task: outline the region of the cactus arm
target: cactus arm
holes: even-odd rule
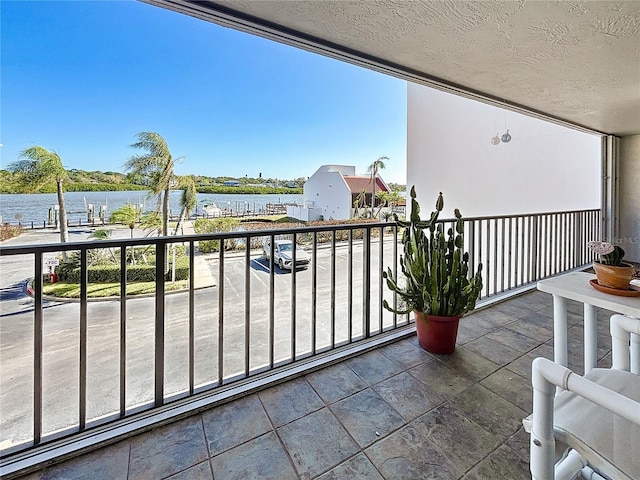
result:
[[[416,199],[415,186],[410,191],[412,206],[410,221],[397,223],[402,227],[403,254],[398,258],[402,277],[395,278],[390,267],[382,274],[389,289],[398,295],[398,305],[391,306],[383,299],[383,307],[395,313],[405,313],[415,310],[436,315],[453,316],[463,314],[473,309],[482,289],[481,264],[473,277],[469,278],[468,253],[464,253],[464,222],[459,210],[455,210],[456,223],[445,232],[443,223],[438,223],[438,215],[445,205],[441,192],[438,197],[435,210],[427,221],[420,219],[420,208]],[[398,278],[405,278],[401,285]]]

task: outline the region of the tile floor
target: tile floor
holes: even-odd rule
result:
[[[528,479],[528,435],[522,430],[521,419],[531,412],[530,363],[537,356],[552,358],[552,296],[534,291],[477,312],[461,320],[456,351],[452,356],[435,356],[422,351],[413,336],[315,372],[65,462],[22,477],[26,480],[80,479],[107,480],[170,479],[175,480],[320,479],[402,480],[421,479]],[[570,303],[570,368],[582,372],[582,351],[581,304]],[[599,355],[602,366],[610,365],[609,311],[598,311]]]

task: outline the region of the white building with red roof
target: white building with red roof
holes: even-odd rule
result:
[[[371,206],[371,201],[373,186],[373,182],[370,174],[357,175],[355,166],[337,165],[323,165],[310,177],[304,185],[304,199],[305,211],[296,212],[296,217],[305,220],[315,220],[321,218],[327,220],[331,219],[342,220],[353,218],[354,205],[359,196],[364,197],[364,201],[361,205]],[[376,176],[375,192],[391,190],[380,176]],[[360,212],[364,211],[360,206]],[[380,204],[378,199],[376,205]]]

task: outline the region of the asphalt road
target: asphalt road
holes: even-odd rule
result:
[[[209,264],[216,286],[195,291],[195,362],[194,374],[196,387],[216,383],[219,377],[218,350],[221,335],[223,354],[222,376],[226,379],[241,376],[245,373],[247,350],[250,371],[266,368],[270,362],[270,273],[268,263],[255,250],[246,269],[244,253],[225,256],[224,278],[220,279],[217,255],[201,257]],[[275,268],[273,314],[274,364],[291,361],[294,337],[296,358],[310,354],[315,331],[315,349],[319,351],[347,341],[350,329],[352,339],[363,333],[363,244],[354,243],[352,258],[352,282],[349,294],[348,247],[342,244],[336,248],[335,284],[332,289],[331,248],[319,247],[316,265],[294,273]],[[32,436],[33,412],[33,300],[25,293],[26,282],[33,274],[33,259],[26,256],[0,257],[0,450],[29,440]],[[50,433],[77,425],[79,408],[79,302],[44,301],[43,384],[43,432]],[[120,350],[121,346],[119,300],[88,302],[87,379],[87,417],[89,421],[117,412],[119,407]],[[126,404],[128,409],[153,401],[155,298],[127,299],[126,333],[123,344],[126,355]],[[165,295],[165,398],[188,390],[189,312],[188,293],[183,292]],[[373,242],[371,258],[371,331],[392,326],[393,315],[381,309],[381,294],[390,301],[391,296],[379,278],[379,241]],[[46,243],[59,241],[53,232],[33,232],[2,244]],[[383,255],[385,267],[392,257],[392,242],[384,240]],[[87,238],[89,231],[82,230],[71,233],[72,242]],[[316,294],[316,322],[313,326],[313,290]],[[225,300],[218,301],[221,289]],[[315,291],[313,287],[314,270],[316,277]],[[248,282],[249,294],[244,294]],[[223,308],[222,323],[219,312]],[[119,236],[128,236],[127,230]]]

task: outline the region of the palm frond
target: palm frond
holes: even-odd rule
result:
[[[169,200],[170,189],[174,179],[174,160],[166,142],[162,136],[154,132],[141,132],[136,135],[137,141],[131,145],[132,148],[143,150],[144,153],[132,156],[125,164],[126,169],[147,177],[149,181],[150,192],[158,198],[158,211],[162,211],[162,230],[164,235],[167,235]]]
[[[192,177],[187,177],[187,180],[182,180],[181,186],[183,189],[181,197],[181,206],[189,212],[193,210],[197,204],[197,192],[195,184]]]
[[[53,182],[60,182],[67,178],[67,173],[62,164],[62,160],[56,152],[48,150],[40,146],[36,146],[25,149],[21,152],[18,160],[12,163],[8,166],[8,170],[17,174],[18,182],[30,192],[37,192],[44,186]]]

